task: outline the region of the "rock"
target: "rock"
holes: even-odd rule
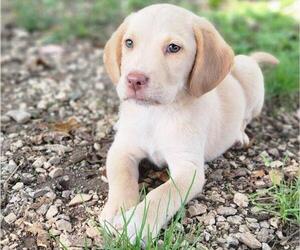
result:
[[[32,166],[35,168],[41,168],[46,161],[46,158],[43,156],[38,157],[33,163]]]
[[[272,248],[266,243],[262,243],[262,250],[272,250]]]
[[[54,156],[52,157],[48,160],[48,164],[49,163],[52,165],[58,165],[60,163],[61,159],[60,157]]]
[[[23,143],[22,140],[17,140],[16,142],[12,143],[10,147],[11,151],[15,152],[17,150],[23,147]]]
[[[282,166],[283,166],[283,162],[282,162],[278,160],[271,162],[270,165],[271,168],[278,168]]]
[[[245,194],[239,193],[235,193],[233,201],[234,201],[234,203],[240,207],[248,207],[249,202],[248,198]]]
[[[4,217],[4,220],[9,224],[11,224],[15,222],[17,218],[17,217],[12,211],[11,213]]]
[[[60,219],[56,221],[56,226],[58,230],[66,232],[71,232],[73,231],[71,223],[66,220],[62,219]]]
[[[52,218],[56,215],[57,215],[58,211],[57,207],[55,205],[51,205],[48,210],[46,214],[46,217],[48,220]]]
[[[227,217],[227,221],[231,224],[239,225],[241,224],[243,220],[241,216],[235,215],[233,216],[231,216]]]
[[[70,247],[78,247],[79,249],[83,249],[90,248],[92,243],[91,239],[78,235],[61,234],[60,237],[60,242],[64,244],[64,246],[68,247],[68,250]],[[75,248],[71,248],[73,249]]]
[[[188,209],[189,216],[192,217],[206,213],[207,209],[207,206],[202,204],[197,204],[190,206]]]
[[[291,178],[300,177],[300,170],[298,165],[292,165],[290,166],[284,167],[283,170],[284,174],[287,176]]]
[[[275,157],[279,157],[279,152],[277,148],[271,148],[273,149],[269,149],[268,152],[269,154]]]
[[[50,171],[49,176],[53,179],[63,175],[64,172],[63,169],[59,167],[56,167],[54,168]]]
[[[233,215],[237,213],[237,210],[236,209],[231,207],[226,207],[222,206],[218,208],[217,211],[218,214],[226,216]]]
[[[36,198],[35,199],[40,197],[51,191],[52,190],[48,187],[44,187],[46,188],[39,189],[34,192],[32,196],[34,197],[32,198]]]
[[[36,211],[37,213],[41,215],[45,215],[49,208],[49,205],[47,204],[42,204]]]
[[[259,223],[262,228],[269,228],[270,226],[270,224],[266,221],[262,221]]]
[[[94,227],[90,226],[86,226],[86,233],[88,237],[93,238],[99,237],[99,231]]]
[[[238,240],[247,246],[252,249],[257,249],[261,248],[262,245],[261,244],[254,236],[253,234],[249,232],[244,232],[246,233],[241,233],[237,234],[237,238],[240,239]]]
[[[269,230],[266,228],[262,228],[256,235],[257,239],[261,242],[267,242],[269,238]]]
[[[239,242],[237,238],[232,235],[229,235],[226,240],[229,247],[232,246],[238,246],[239,244]]]
[[[216,170],[209,175],[209,177],[210,179],[215,181],[219,181],[223,180],[223,169],[218,169]]]
[[[24,186],[25,185],[21,182],[17,182],[12,188],[13,190],[17,191],[23,188]]]
[[[68,199],[69,199],[70,195],[71,195],[71,191],[69,190],[65,190],[63,191],[62,192],[62,197]]]
[[[273,217],[269,219],[269,224],[273,227],[277,229],[278,227],[278,223],[279,225],[280,219],[277,217]]]
[[[35,179],[35,177],[30,173],[23,173],[21,176],[21,181],[25,184],[31,184]]]
[[[69,202],[69,206],[74,206],[80,204],[81,204],[90,200],[91,200],[92,196],[93,195],[85,194],[78,194]]]
[[[17,123],[21,123],[19,124],[25,123],[30,120],[31,116],[31,114],[23,110],[13,110],[9,111],[5,114],[15,120]]]
[[[203,221],[205,225],[214,225],[215,223],[215,213],[211,211],[211,212],[208,213],[206,217],[204,214],[205,217]]]

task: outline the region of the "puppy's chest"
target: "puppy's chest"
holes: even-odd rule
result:
[[[157,126],[148,126],[145,130],[141,131],[141,135],[139,139],[139,145],[142,149],[142,150],[146,152],[147,158],[155,164],[160,167],[166,164],[165,157],[166,141],[168,141],[167,136],[167,135],[162,134],[160,130],[159,132]]]

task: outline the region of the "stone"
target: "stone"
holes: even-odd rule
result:
[[[90,249],[92,242],[92,240],[88,238],[78,235],[61,234],[60,237],[60,242],[64,244],[64,246],[68,247],[68,249],[86,249],[86,248]],[[76,248],[70,248],[72,247],[78,247]]]
[[[94,227],[90,226],[86,226],[86,233],[88,237],[93,238],[99,237],[99,231]]]
[[[32,166],[35,168],[41,168],[46,161],[46,158],[43,156],[38,157],[33,163]]]
[[[208,213],[207,216],[203,215],[205,216],[203,221],[205,225],[214,225],[215,223],[215,213],[211,211],[211,212]]]
[[[48,220],[54,217],[54,216],[58,214],[58,210],[56,206],[55,205],[51,205],[48,210],[46,214],[46,217]]]
[[[37,213],[41,215],[45,215],[49,208],[49,205],[47,204],[42,204],[36,211]]]
[[[248,198],[245,194],[239,193],[235,193],[233,201],[234,201],[234,203],[240,207],[248,207],[249,202]]]
[[[58,178],[56,177],[62,176],[64,172],[62,168],[58,167],[53,168],[50,172],[49,175],[52,179]]]
[[[245,244],[247,246],[252,249],[257,249],[261,248],[262,244],[257,240],[253,234],[249,232],[244,232],[246,233],[241,233],[237,234],[237,237],[241,243]]]
[[[227,220],[230,224],[239,225],[242,223],[243,219],[241,216],[235,215],[233,216],[231,216],[227,217]]]
[[[85,194],[78,194],[69,202],[69,206],[74,206],[80,204],[81,204],[90,200],[91,200],[92,196],[93,195]]]
[[[6,115],[10,117],[16,121],[16,122],[21,124],[24,123],[25,123],[30,120],[31,116],[31,114],[23,110],[11,110],[7,112]]]
[[[269,230],[266,228],[262,228],[256,235],[257,239],[261,242],[267,242],[269,238]]]
[[[221,215],[227,216],[236,214],[237,212],[237,210],[236,209],[231,207],[226,207],[222,206],[218,208],[217,211],[218,214]]]
[[[279,152],[277,148],[271,148],[273,149],[269,149],[268,152],[269,154],[275,157],[279,157]]]
[[[23,147],[23,143],[22,140],[17,140],[16,142],[12,143],[10,147],[11,151],[13,151],[14,152],[22,147]]]
[[[73,231],[71,223],[69,221],[62,219],[60,219],[56,221],[56,226],[58,230],[66,232],[71,232]]]
[[[238,240],[235,236],[231,235],[229,235],[226,240],[227,243],[229,247],[232,246],[237,246],[239,245],[239,241]]]
[[[12,211],[11,213],[4,217],[4,220],[7,222],[5,223],[12,224],[16,221],[17,217]]]
[[[61,159],[60,157],[54,156],[52,157],[48,160],[48,164],[49,163],[52,165],[56,165],[60,163]]]
[[[71,191],[69,190],[65,190],[63,191],[62,192],[62,197],[68,199],[69,199],[70,195],[71,195]]]
[[[262,228],[269,228],[270,226],[270,224],[266,221],[262,221],[259,223]]]
[[[195,204],[191,206],[188,209],[189,216],[192,217],[199,215],[201,215],[207,212],[207,206],[202,204]]]
[[[35,199],[40,197],[46,194],[52,190],[48,187],[44,187],[44,188],[36,190],[33,194],[34,195],[32,195],[34,199],[35,197]]]
[[[209,179],[210,177],[210,179],[215,181],[219,181],[223,180],[223,169],[218,169],[214,171],[210,174]]]
[[[280,220],[278,217],[273,217],[269,219],[269,224],[273,227],[277,229],[279,224]]]
[[[262,243],[262,250],[272,250],[272,248],[266,243]]]
[[[21,182],[17,182],[12,188],[13,190],[17,191],[23,188],[24,186],[25,185]]]
[[[271,168],[278,168],[282,166],[283,166],[283,162],[282,162],[278,160],[271,162],[270,165]]]

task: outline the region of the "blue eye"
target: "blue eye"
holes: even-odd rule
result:
[[[126,39],[125,42],[126,47],[131,48],[133,48],[133,41],[130,39]]]
[[[170,53],[178,53],[176,52],[180,51],[181,47],[177,45],[172,43],[173,44],[169,44],[167,48],[167,52]]]

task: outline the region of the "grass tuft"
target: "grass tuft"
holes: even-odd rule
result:
[[[289,183],[283,182],[278,185],[274,185],[267,189],[261,190],[251,196],[252,203],[260,209],[267,212],[279,217],[285,223],[300,224],[300,208],[299,204],[300,198],[300,180],[298,179],[294,181]]]
[[[150,205],[145,198],[143,218],[141,229],[137,232],[137,236],[135,242],[131,242],[127,235],[127,227],[125,226],[122,232],[119,232],[110,225],[108,226],[98,226],[98,231],[101,231],[104,241],[104,248],[108,250],[117,249],[140,250],[140,249],[153,250],[159,250],[163,249],[165,250],[190,249],[196,246],[200,239],[201,228],[199,224],[195,228],[185,229],[182,225],[182,221],[185,216],[185,206],[192,186],[194,182],[195,176],[194,174],[192,182],[187,192],[184,197],[181,197],[181,206],[179,210],[165,229],[161,231],[157,237],[153,237],[149,228],[145,228],[149,205]],[[136,208],[135,206],[128,219],[122,210],[122,217],[126,226],[133,218]],[[143,230],[147,230],[147,238],[143,240],[142,235]],[[179,191],[175,183],[171,178],[173,184],[178,192]],[[187,239],[187,235],[193,235]],[[169,205],[170,203],[170,197],[169,199]]]

